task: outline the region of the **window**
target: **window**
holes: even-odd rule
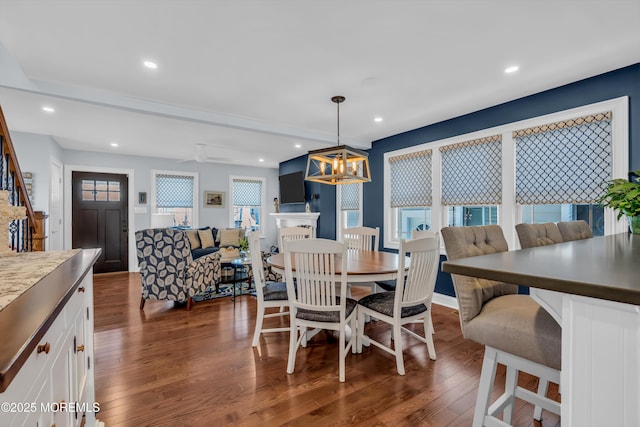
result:
[[[337,214],[336,231],[336,235],[340,240],[342,237],[342,229],[347,228],[354,227],[362,225],[362,183],[353,183],[349,184],[342,184],[337,186],[336,197]]]
[[[151,205],[156,213],[173,215],[173,225],[185,227],[196,227],[197,225],[197,190],[197,174],[185,172],[157,171],[152,171],[152,180]]]
[[[450,206],[448,209],[448,226],[466,226],[487,225],[498,224],[497,206]]]
[[[264,178],[232,176],[230,179],[231,197],[232,203],[230,207],[231,226],[235,228],[243,228],[253,231],[260,231],[261,235],[264,235],[264,207],[266,203],[265,189],[266,185]]]
[[[513,136],[516,146],[516,202],[522,205],[522,222],[547,222],[570,221],[581,219],[589,223],[595,235],[604,235],[604,209],[595,205],[595,201],[602,195],[607,180],[612,176],[612,113],[609,111],[514,131]]]
[[[95,180],[90,180],[82,179],[82,201],[120,201],[120,182],[115,181]]]
[[[447,145],[440,147],[442,171],[442,205],[447,206],[448,226],[465,226],[498,224],[497,205],[502,204],[502,139],[500,134]]]
[[[594,202],[603,194],[608,179],[627,176],[629,140],[628,97],[610,100],[435,141],[384,153],[384,248],[397,248],[399,238],[409,237],[412,229],[419,228],[437,230],[444,226],[501,225],[507,240],[512,246],[518,245],[514,226],[520,222],[550,222],[584,220],[589,223],[595,235],[611,234],[626,231],[626,222],[616,220],[615,212],[600,207]]]
[[[432,193],[431,177],[432,173],[432,150],[424,150],[391,157],[388,160],[390,172],[389,187],[389,205],[392,211],[391,239],[397,241],[404,238],[409,239],[413,230],[427,230],[431,228],[431,215]]]

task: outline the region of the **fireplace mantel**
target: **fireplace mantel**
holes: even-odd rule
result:
[[[318,212],[288,212],[284,213],[271,213],[269,214],[275,218],[277,227],[308,226],[312,228],[314,237],[316,236],[317,223],[320,213]]]

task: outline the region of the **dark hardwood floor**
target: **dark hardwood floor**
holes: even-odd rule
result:
[[[286,374],[288,333],[264,334],[258,348],[250,347],[255,322],[256,302],[254,296],[239,296],[234,303],[229,297],[197,303],[189,312],[166,301],[147,301],[144,311],[139,310],[140,280],[138,273],[113,273],[95,276],[95,364],[96,398],[101,408],[98,418],[108,426],[220,426],[231,425],[254,426],[332,426],[351,425],[382,426],[470,426],[474,407],[483,354],[481,345],[462,339],[457,312],[449,308],[433,305],[437,361],[430,361],[425,344],[405,335],[405,376],[398,376],[393,356],[374,347],[364,349],[362,354],[348,356],[346,362],[346,383],[339,383],[337,347],[333,336],[322,333],[312,339],[307,348],[298,350],[295,374]],[[534,426],[531,405],[518,401],[515,418],[516,426]],[[367,324],[367,333],[382,340],[390,340],[389,328],[382,321]],[[533,391],[537,385],[537,379],[521,374],[519,383]],[[543,427],[560,426],[559,418],[545,411]],[[362,296],[368,292],[354,287],[354,298]],[[550,394],[557,396],[557,387],[552,384]],[[268,324],[281,323],[280,319],[267,319]],[[504,370],[498,370],[499,381],[504,379]]]

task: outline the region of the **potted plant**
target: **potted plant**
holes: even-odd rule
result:
[[[618,211],[617,219],[620,219],[624,214],[628,218],[630,229],[633,234],[640,234],[640,170],[629,173],[629,180],[619,179],[612,179],[608,184],[606,194],[601,197],[598,201],[602,206],[608,207]]]
[[[248,239],[247,237],[244,237],[239,240],[239,247],[240,251],[247,252],[249,246]]]

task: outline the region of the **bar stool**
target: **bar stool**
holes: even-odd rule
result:
[[[546,397],[546,386],[549,381],[560,385],[561,347],[561,328],[555,320],[529,296],[517,294],[517,286],[500,282],[452,274],[458,305],[463,337],[485,345],[485,352],[473,421],[473,426],[510,426],[516,397],[534,404],[534,418],[541,419],[541,408],[560,415],[560,403]],[[446,227],[441,230],[449,260],[509,251],[501,228],[497,225],[468,227]],[[490,401],[498,363],[507,367],[504,393],[492,405]],[[518,371],[523,371],[540,378],[538,392],[534,393],[517,385]],[[495,416],[503,412],[502,421]]]
[[[559,222],[557,224],[564,242],[587,239],[593,237],[592,231],[589,225],[583,220],[576,220],[578,221],[563,222]]]

